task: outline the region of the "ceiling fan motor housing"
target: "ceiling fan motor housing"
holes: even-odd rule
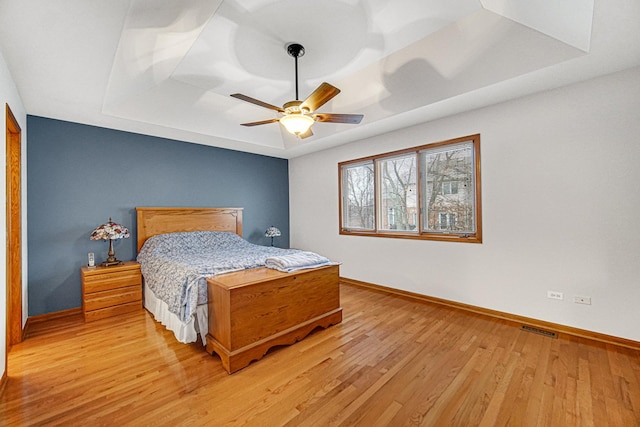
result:
[[[285,114],[308,114],[311,112],[308,108],[302,107],[303,108],[300,107],[303,102],[304,101],[296,100],[295,101],[291,101],[284,104],[283,107],[285,111]]]

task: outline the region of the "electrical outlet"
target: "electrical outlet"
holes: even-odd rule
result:
[[[563,293],[561,292],[548,290],[547,293],[547,297],[551,299],[554,299],[563,300]]]
[[[581,304],[591,305],[591,297],[579,296],[574,296],[574,303]]]

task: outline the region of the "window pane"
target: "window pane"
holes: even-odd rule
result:
[[[429,149],[421,151],[422,170],[425,175],[423,182],[424,195],[423,212],[425,216],[423,224],[423,231],[447,233],[472,233],[476,232],[475,217],[475,172],[474,149],[473,142],[465,143]]]
[[[374,168],[373,161],[361,164],[342,167],[343,211],[343,221],[342,228],[349,229],[374,230],[375,218],[374,175]]]
[[[413,154],[378,160],[379,181],[381,185],[380,218],[380,230],[391,230],[416,231],[417,207],[416,166],[416,154]]]

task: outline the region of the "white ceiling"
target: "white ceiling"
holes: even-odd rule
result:
[[[427,0],[102,0],[0,0],[0,47],[29,114],[285,158],[290,158],[434,119],[640,65],[640,3],[636,0]],[[286,133],[277,123],[247,128],[239,123],[275,118],[277,113],[228,96],[238,92],[278,106],[295,99],[294,61],[284,50],[290,41],[303,44],[307,53],[299,59],[300,96],[302,100],[325,80],[343,91],[318,111],[365,114],[361,125],[315,123],[313,137],[300,140]]]

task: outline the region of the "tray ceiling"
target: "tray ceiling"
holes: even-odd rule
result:
[[[289,158],[431,120],[640,64],[638,19],[640,12],[635,0],[549,2],[541,0],[429,0],[359,1],[339,0],[167,1],[145,0],[90,2],[82,0],[32,1],[5,0],[0,5],[0,47],[29,114],[37,115],[279,157]],[[343,91],[318,111],[365,114],[361,125],[315,123],[313,137],[301,141],[288,133],[277,123],[248,128],[239,123],[275,118],[275,112],[229,97],[238,92],[278,106],[295,99],[293,59],[284,50],[290,41],[304,44],[307,53],[299,59],[300,95],[301,100],[325,80]]]

